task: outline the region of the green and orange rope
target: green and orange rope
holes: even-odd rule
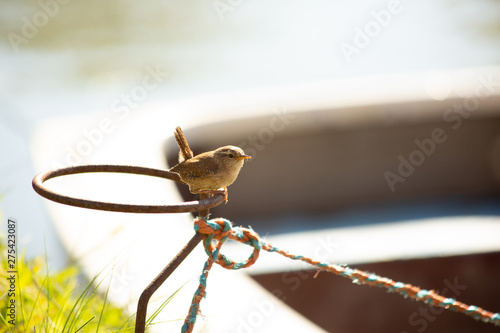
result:
[[[370,273],[340,265],[326,263],[278,249],[260,238],[258,234],[251,229],[240,227],[233,227],[231,221],[221,218],[212,219],[196,218],[194,223],[196,232],[206,235],[203,242],[205,250],[209,257],[204,266],[203,271],[200,277],[199,286],[194,295],[189,311],[182,328],[183,333],[192,332],[197,316],[200,311],[200,303],[206,292],[206,285],[209,272],[214,262],[227,269],[239,269],[248,267],[254,264],[258,258],[261,250],[278,253],[290,259],[303,261],[315,267],[321,271],[327,271],[350,279],[355,283],[384,288],[391,292],[396,292],[403,296],[434,306],[453,311],[459,312],[478,320],[500,326],[500,313],[494,313],[473,305],[468,305],[451,298],[444,297],[432,290],[427,290]],[[254,251],[247,259],[236,263],[219,252],[226,239],[232,239],[253,247]]]

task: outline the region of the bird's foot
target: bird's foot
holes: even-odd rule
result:
[[[222,193],[224,197],[225,203],[226,205],[228,201],[228,194],[227,187],[224,187]]]
[[[228,192],[226,187],[223,188],[215,190],[200,190],[195,192],[195,193],[200,194],[211,194],[213,195],[220,194],[224,196],[225,203],[227,204],[228,200]]]
[[[225,202],[227,205],[228,199],[228,194],[227,187],[224,187],[224,188],[216,190],[215,189],[212,193],[215,195],[216,194],[222,194],[224,197]]]

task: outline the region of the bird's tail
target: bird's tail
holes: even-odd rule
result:
[[[178,125],[175,130],[174,135],[180,150],[178,160],[179,158],[179,163],[191,158],[194,156],[193,152],[190,148],[188,143],[181,128]]]

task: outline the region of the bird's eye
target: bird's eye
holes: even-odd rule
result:
[[[234,158],[234,155],[231,153],[230,153],[227,155],[231,158]]]

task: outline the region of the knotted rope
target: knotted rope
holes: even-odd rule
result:
[[[200,277],[199,286],[195,293],[181,332],[189,333],[193,330],[197,315],[200,311],[200,303],[206,292],[206,285],[208,274],[214,262],[227,269],[237,269],[249,267],[255,263],[259,256],[260,250],[278,253],[288,258],[305,262],[315,267],[320,271],[324,270],[349,279],[354,283],[385,288],[389,292],[396,292],[403,296],[434,306],[462,313],[475,319],[500,326],[500,313],[494,313],[473,305],[468,305],[451,298],[444,297],[432,290],[427,290],[370,273],[340,265],[324,263],[301,255],[295,255],[279,249],[260,239],[259,235],[250,229],[241,227],[233,227],[231,221],[221,218],[212,219],[196,218],[194,223],[196,232],[206,235],[203,242],[205,250],[209,257],[204,266],[203,271]],[[255,249],[248,259],[236,263],[219,252],[226,239],[232,239],[251,246]]]

